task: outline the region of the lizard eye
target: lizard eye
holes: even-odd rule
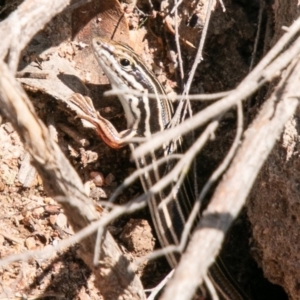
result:
[[[124,67],[126,67],[130,65],[130,61],[127,59],[124,58],[120,59],[120,64]]]

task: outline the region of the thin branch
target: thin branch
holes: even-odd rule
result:
[[[232,92],[230,91],[225,91],[227,92],[222,92],[210,94],[202,94],[188,95],[188,99],[192,101],[197,101],[195,100],[204,101],[209,101],[219,99],[228,95]],[[112,88],[114,89],[104,92],[103,96],[117,96],[125,94],[128,94],[141,97],[144,95],[139,91],[133,89],[125,88],[120,89]],[[150,99],[157,99],[158,96],[160,99],[164,99],[167,97],[164,95],[157,95],[153,93],[147,93],[147,97]],[[182,95],[167,95],[168,100],[173,101],[182,99]]]
[[[196,154],[200,151],[211,136],[213,132],[217,129],[218,125],[218,121],[214,121],[209,124],[205,130],[201,135],[185,154],[181,160],[176,164],[172,170],[151,187],[149,189],[144,195],[143,197],[146,197],[154,195],[158,193],[170,184],[175,179],[173,178],[178,178],[181,172],[187,174],[190,166]]]
[[[118,217],[127,213],[129,214],[134,212],[145,207],[147,203],[137,203],[133,201],[123,206],[115,206],[111,213],[105,215],[99,220],[90,224],[82,229],[72,236],[67,239],[60,241],[56,246],[50,247],[46,247],[40,250],[32,250],[25,252],[17,254],[11,255],[0,260],[0,267],[4,267],[10,263],[22,260],[22,261],[27,260],[33,257],[38,257],[44,260],[51,258],[56,252],[63,251],[72,245],[86,239],[87,236],[90,236],[98,230],[98,228],[104,228],[114,220]],[[74,200],[63,197],[56,197],[55,199],[60,203],[69,203]]]
[[[175,29],[175,37],[176,45],[178,56],[179,67],[181,79],[181,82],[184,78],[183,62],[182,59],[181,48],[179,38],[179,33],[178,16],[178,9],[175,9],[175,23],[174,21]],[[177,8],[177,0],[175,0],[175,5]]]
[[[237,131],[235,137],[235,139],[228,153],[221,164],[213,173],[207,182],[204,186],[197,200],[201,204],[207,194],[207,193],[213,184],[215,183],[228,167],[233,158],[236,153],[237,150],[240,145],[243,132],[243,111],[242,104],[240,101],[237,105]]]
[[[203,281],[204,279],[204,282],[209,292],[211,300],[219,300],[219,298],[216,290],[212,282],[208,276],[206,275],[205,274]]]
[[[138,179],[144,174],[152,170],[153,170],[153,165],[151,164],[141,168],[140,168],[135,171],[129,176],[125,179],[121,185],[119,185],[108,200],[110,203],[115,201],[118,196],[128,187],[136,180]],[[156,161],[156,165],[159,166],[164,163],[165,163],[173,159],[181,159],[183,156],[183,154],[172,154],[167,157],[163,157]]]
[[[260,0],[260,6],[258,15],[258,19],[257,30],[254,45],[252,54],[251,59],[249,70],[250,71],[252,71],[253,67],[255,63],[255,60],[257,52],[258,45],[260,37],[262,25],[262,20],[263,14],[265,7],[265,2],[264,0]]]
[[[152,290],[145,290],[145,292],[147,292],[151,291],[151,293],[147,298],[147,300],[155,300],[155,298],[159,292],[163,289],[166,284],[170,279],[172,276],[174,272],[174,270],[172,270],[156,287],[151,289]]]
[[[177,178],[182,174],[187,174],[194,159],[197,154],[204,146],[209,139],[218,128],[219,122],[217,121],[212,121],[206,128],[200,136],[194,143],[186,152],[182,159],[176,164],[172,170],[153,186],[149,189],[154,193],[157,193],[162,190],[176,178]],[[167,205],[166,199],[161,201],[160,206]]]
[[[240,144],[241,139],[243,131],[243,114],[241,101],[238,105],[238,117],[237,132],[233,143],[228,153],[221,164],[213,173],[202,189],[200,194],[195,202],[194,206],[185,225],[183,233],[181,238],[180,249],[184,249],[186,245],[195,221],[199,214],[203,200],[212,186],[219,178],[225,171],[228,167],[234,156]]]
[[[222,0],[219,0],[219,2],[222,8],[223,12],[226,12],[226,8]]]
[[[208,26],[210,20],[211,12],[214,1],[215,0],[209,0],[208,3],[207,12],[203,29],[199,43],[198,49],[187,81],[184,87],[184,90],[179,104],[172,119],[170,128],[173,128],[177,126],[184,118],[182,118],[182,115],[186,113],[187,106],[186,101],[187,98],[188,100],[188,96],[192,82],[193,81],[196,70],[199,64],[202,60],[202,53],[207,32]],[[188,108],[190,111],[190,106],[188,103]]]
[[[214,0],[209,0],[207,10],[204,26],[202,32],[201,37],[196,55],[187,81],[185,87],[183,95],[185,98],[189,93],[190,89],[196,70],[199,64],[203,59],[202,54],[205,41],[207,33],[209,23]]]
[[[173,14],[178,8],[183,1],[184,0],[178,0],[180,1],[176,1],[176,2],[170,13]]]

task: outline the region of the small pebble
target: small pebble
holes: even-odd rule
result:
[[[104,184],[104,176],[103,174],[99,172],[94,171],[90,173],[91,178],[92,178],[95,185],[99,187],[103,186]]]
[[[112,184],[112,183],[115,179],[115,176],[111,173],[109,173],[106,177],[104,181],[107,186],[108,184],[108,186]]]

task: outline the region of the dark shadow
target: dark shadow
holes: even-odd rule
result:
[[[50,282],[39,297],[43,299],[52,300],[62,299],[69,300],[77,299],[78,294],[84,286],[88,291],[87,281],[91,275],[91,271],[81,259],[77,258],[76,251],[77,246],[68,249],[66,252],[55,259],[45,268],[41,272],[37,277],[36,275],[34,282],[27,287],[27,291],[30,292],[34,289],[36,289],[43,283]],[[118,299],[118,296],[124,295],[124,290],[128,288],[135,276],[134,272],[128,272],[128,268],[130,263],[123,255],[120,259],[103,280],[109,286],[108,290],[114,291],[115,299]],[[95,281],[95,287],[99,287],[103,289],[103,282],[99,285]],[[124,272],[120,274],[120,270],[124,270]],[[51,274],[51,278],[49,278],[49,274]]]
[[[219,257],[225,267],[225,272],[230,274],[234,282],[248,297],[248,299],[255,300],[263,300],[267,299],[280,300],[287,300],[288,297],[283,288],[277,285],[272,284],[271,282],[264,277],[262,269],[257,264],[253,257],[253,251],[249,243],[251,239],[251,226],[247,218],[247,214],[246,209],[243,209],[238,218],[234,221],[226,235]]]
[[[58,74],[57,77],[68,87],[76,93],[79,93],[83,95],[84,96],[88,96],[89,94],[89,92],[87,88],[77,76],[70,74]]]
[[[34,282],[27,287],[27,290],[30,291],[33,289],[37,289],[42,283],[49,282],[42,295],[39,296],[43,299],[52,300],[62,299],[71,300],[76,299],[78,294],[82,287],[86,287],[88,289],[87,285],[87,281],[91,274],[91,272],[81,259],[76,257],[76,249],[79,246],[75,246],[70,248],[65,252],[61,255],[54,259],[48,266],[44,268],[41,265],[41,273],[37,276],[35,278]],[[49,278],[49,274],[52,276]]]

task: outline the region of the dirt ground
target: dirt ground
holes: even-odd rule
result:
[[[297,169],[298,125],[298,117],[286,131],[287,138],[282,141],[286,146],[278,145],[263,170],[246,207],[236,221],[226,240],[221,256],[231,274],[250,299],[287,299],[287,295],[281,288],[270,283],[265,276],[274,283],[283,286],[291,299],[298,299],[299,283],[294,274],[299,271],[297,238],[298,220],[297,179],[291,169]],[[62,209],[44,190],[42,182],[35,170],[30,167],[29,159],[16,132],[7,119],[3,118],[0,130],[0,258],[4,259],[10,255],[46,247],[50,249],[62,240],[73,234]],[[112,193],[136,167],[129,159],[130,153],[129,148],[114,150],[107,147],[91,129],[84,128],[73,112],[69,111],[65,104],[38,89],[28,89],[32,82],[24,80],[23,83],[39,116],[47,126],[65,154],[69,159],[85,184],[90,196],[96,203],[108,199]],[[197,71],[192,86],[192,93],[213,93],[233,89],[248,74],[257,28],[259,1],[225,0],[226,14],[218,4],[212,16],[204,51],[204,59]],[[44,260],[40,257],[33,257],[27,261],[15,262],[0,268],[0,299],[101,299],[101,292],[94,287],[92,274],[79,256],[80,245],[75,246],[55,255],[51,260]],[[177,74],[173,72],[169,49],[174,49],[173,42],[163,43],[164,38],[170,38],[170,31],[164,36],[157,35],[161,30],[158,19],[145,18],[129,5],[122,4],[127,14],[127,18],[132,37],[142,42],[139,51],[143,51],[143,57],[149,65],[156,65],[158,77],[166,87],[167,91],[180,91]],[[153,230],[149,212],[145,210],[117,220],[108,228],[126,255],[132,260],[136,257],[141,257],[159,247]],[[24,51],[20,66],[20,72],[34,62],[33,70],[40,64],[47,65],[47,59],[39,47],[45,48],[45,40],[54,48],[76,27],[70,13],[66,12],[51,22]],[[231,111],[224,119],[215,139],[204,150],[197,159],[197,174],[200,188],[228,151],[235,134],[235,112]],[[116,98],[104,98],[99,95],[109,88],[107,80],[96,67],[91,70],[91,80],[86,84],[101,114],[115,124],[120,130],[126,128],[122,107]],[[146,263],[137,270],[146,288],[154,287],[170,271],[165,258]],[[266,3],[258,49],[256,56],[258,61],[278,37],[279,25],[272,26],[272,32],[268,32],[269,24],[276,21],[268,14],[278,2],[274,4]],[[186,25],[181,25],[184,35],[191,43],[196,44],[202,25],[200,16],[189,16]],[[74,62],[85,79],[87,74],[77,49],[65,45],[60,48],[59,56]],[[187,75],[192,64],[195,51],[190,45],[183,44],[183,61]],[[264,95],[255,95],[246,109],[249,123],[260,106]],[[124,192],[118,201],[123,204],[142,192],[140,184],[136,183]],[[150,11],[148,2],[140,1],[137,7],[146,14]],[[188,1],[182,1],[181,14],[189,10]],[[200,103],[193,103],[193,110],[197,112],[205,106]],[[290,25],[295,13],[291,19],[280,20],[283,25]],[[153,0],[154,8],[158,10],[159,4]],[[5,11],[0,17],[4,18],[10,11]],[[79,33],[76,38],[85,39]],[[273,194],[274,186],[279,189]],[[281,239],[276,238],[279,230]],[[291,267],[291,272],[283,271]],[[282,250],[287,245],[288,250]]]

